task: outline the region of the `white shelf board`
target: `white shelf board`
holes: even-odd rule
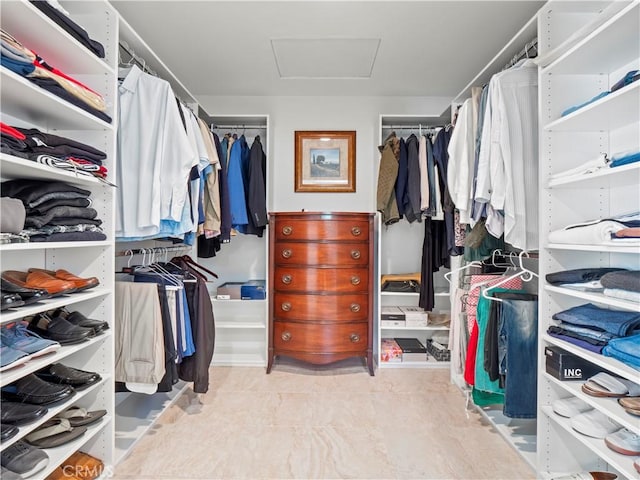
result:
[[[265,303],[266,303],[266,299],[249,300],[235,299],[217,299],[215,295],[210,296],[212,302],[222,304],[236,304],[241,303],[244,305],[250,304],[253,305],[260,305],[264,307]]]
[[[640,435],[640,417],[629,414],[619,405],[616,398],[601,398],[588,395],[582,392],[581,387],[584,382],[576,381],[561,381],[547,373],[544,373],[543,376],[546,380],[561,387],[573,396],[577,397],[584,401],[596,409],[602,412],[616,422]]]
[[[561,178],[550,180],[548,189],[567,188],[596,189],[597,190],[623,187],[636,185],[640,184],[640,162],[638,162],[617,167],[602,169],[594,173],[572,178],[563,179]]]
[[[266,366],[266,359],[264,354],[245,352],[236,352],[232,353],[224,352],[214,352],[212,361],[212,365],[217,366],[257,366],[262,367]]]
[[[633,2],[602,25],[594,30],[580,42],[568,50],[552,63],[542,70],[542,74],[573,74],[610,73],[640,57],[640,45],[637,41],[637,37],[640,30],[640,3]],[[626,45],[620,45],[625,39],[636,39],[635,45],[632,41]]]
[[[256,322],[245,322],[223,321],[216,321],[215,324],[216,329],[259,329],[263,330],[266,329],[266,325],[264,323]]]
[[[27,48],[34,51],[49,64],[71,76],[82,74],[114,74],[113,69],[102,59],[98,57],[29,2],[23,0],[15,1],[2,2],[2,14],[0,22],[3,29],[12,35]],[[73,51],[73,55],[68,54]]]
[[[557,293],[589,301],[629,310],[640,312],[640,303],[616,298],[604,295],[605,294],[594,292],[586,292],[565,288],[548,285],[545,285],[544,289],[553,293]]]
[[[35,242],[4,244],[0,246],[0,252],[11,251],[38,250],[66,249],[71,248],[81,248],[104,247],[108,247],[112,245],[112,242],[107,240],[103,241],[86,241],[64,242]]]
[[[383,362],[378,359],[378,367],[386,369],[441,369],[449,369],[450,365],[450,362],[442,361],[438,361],[431,358],[427,361],[423,362]]]
[[[640,111],[637,107],[640,103],[640,81],[636,81],[569,114],[552,121],[544,126],[545,131],[589,132],[614,130],[640,121]],[[590,100],[586,97],[584,101]]]
[[[569,433],[581,443],[587,447],[596,455],[617,470],[626,477],[630,479],[640,479],[640,474],[636,472],[633,466],[634,457],[622,455],[608,448],[603,439],[599,439],[580,434],[571,427],[570,419],[555,414],[550,406],[542,406],[542,410],[547,417],[553,422],[560,426]]]
[[[597,245],[575,244],[567,244],[551,243],[546,246],[547,249],[563,250],[584,251],[611,253],[615,253],[640,254],[640,245]]]
[[[112,330],[108,330],[99,336],[94,337],[83,343],[74,345],[63,346],[56,351],[30,360],[24,364],[2,372],[2,376],[0,380],[0,386],[3,387],[27,375],[43,368],[50,364],[58,362],[71,355],[82,350],[92,347],[98,343],[102,342],[112,335]]]
[[[610,372],[618,375],[640,384],[640,370],[637,370],[621,362],[616,359],[592,352],[544,333],[543,340],[548,343],[559,347],[605,369]]]
[[[412,297],[417,297],[420,295],[419,292],[396,292],[382,291],[379,293],[383,296],[398,296],[403,297],[401,296]],[[444,288],[435,288],[434,292],[434,296],[449,296],[450,294],[449,290]]]
[[[504,416],[501,408],[481,407],[475,406],[480,413],[496,430],[521,456],[535,472],[536,466],[537,438],[536,433],[537,423],[536,419],[515,419]]]
[[[380,326],[381,331],[391,330],[398,331],[402,330],[409,331],[449,331],[450,327],[448,326],[424,326],[420,327],[420,326],[415,327],[405,326],[389,326],[391,327],[384,326]]]
[[[177,401],[190,384],[179,381],[173,388],[171,392],[150,395],[125,392],[116,393],[115,418],[115,439],[114,466],[121,462],[135,445],[155,423],[163,412]]]
[[[98,131],[114,129],[113,125],[106,122],[78,107],[35,85],[19,75],[4,67],[0,67],[0,82],[2,86],[2,113],[21,119],[46,128],[55,126],[56,130],[91,130]]]
[[[42,164],[26,159],[9,155],[4,153],[0,153],[0,172],[3,179],[22,179],[45,180],[51,181],[57,180],[80,186],[89,185],[106,185],[94,176],[78,175],[71,171],[61,169]]]
[[[36,421],[20,427],[17,435],[1,444],[0,451],[4,450],[11,445],[21,439],[26,435],[37,428],[45,422],[59,413],[66,410],[73,405],[76,405],[81,399],[102,386],[105,382],[111,378],[111,374],[100,373],[102,379],[98,382],[83,390],[79,390],[76,394],[67,401],[61,404],[56,404],[47,406],[48,410],[47,413]]]
[[[20,319],[29,316],[61,307],[73,305],[87,300],[108,295],[112,292],[110,289],[99,286],[85,291],[48,299],[27,306],[6,310],[0,314],[0,322],[2,324]]]
[[[110,425],[113,417],[106,414],[99,422],[87,426],[87,431],[81,436],[73,441],[59,447],[46,449],[42,449],[49,457],[49,463],[45,469],[38,473],[37,478],[45,478],[50,474],[64,461],[75,452],[79,450],[90,440]]]

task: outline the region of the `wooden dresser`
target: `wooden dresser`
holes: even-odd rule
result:
[[[351,357],[365,357],[370,374],[374,376],[373,355],[373,321],[374,213],[346,213],[284,212],[271,214],[270,221],[269,262],[269,336],[267,374],[271,371],[275,357],[281,355],[291,357],[314,364],[326,364]]]

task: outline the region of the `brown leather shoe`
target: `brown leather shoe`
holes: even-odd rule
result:
[[[55,271],[42,269],[32,268],[28,272],[42,272],[54,278],[70,282],[74,284],[77,292],[78,291],[89,289],[97,286],[101,282],[95,277],[81,278],[67,271],[68,270],[59,269]]]
[[[13,283],[22,287],[36,289],[45,289],[51,296],[55,296],[74,292],[77,289],[73,283],[55,278],[41,272],[31,272],[29,273],[9,270],[2,273],[2,278],[9,282]]]

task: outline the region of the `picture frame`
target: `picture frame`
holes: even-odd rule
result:
[[[356,191],[355,179],[356,163],[355,147],[356,131],[295,131],[295,192],[336,192],[347,193]]]

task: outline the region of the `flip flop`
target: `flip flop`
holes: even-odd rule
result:
[[[96,422],[106,414],[106,410],[87,411],[87,409],[79,407],[72,407],[58,414],[53,418],[67,419],[72,427],[77,427],[91,424]]]
[[[76,439],[84,434],[88,428],[84,427],[72,427],[67,419],[56,419],[54,418],[46,422],[40,427],[29,434],[25,438],[26,442],[35,447],[42,448],[51,448],[66,444]]]
[[[623,397],[625,398],[620,398],[619,397],[618,402],[623,408],[627,409],[627,408],[635,410],[640,410],[640,397]]]
[[[601,372],[589,378],[582,386],[582,391],[589,395],[597,397],[612,397],[616,398],[623,397],[631,397],[640,396],[640,385],[623,378],[614,376],[605,372]]]

